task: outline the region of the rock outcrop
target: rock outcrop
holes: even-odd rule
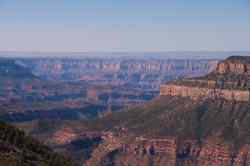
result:
[[[162,87],[161,85],[160,95],[180,96],[181,97],[190,97],[191,99],[198,100],[211,98],[213,99],[217,99],[222,98],[227,100],[244,101],[249,101],[249,96],[250,94],[248,90],[238,90],[222,89],[210,88],[192,87],[188,86],[172,85],[163,85]]]
[[[114,137],[113,134],[108,132],[109,133],[104,133],[102,137],[103,141],[103,143],[102,143],[92,152],[91,157],[90,159],[86,161],[85,166],[98,166],[101,162],[101,160],[111,152],[115,150],[120,148],[121,147],[121,143],[118,138]]]
[[[237,74],[250,74],[250,57],[249,57],[232,56],[227,59],[221,62],[217,65],[216,72],[220,74],[234,73]]]
[[[249,83],[248,79],[250,76],[250,57],[239,57],[233,56],[219,63],[214,71],[206,76],[205,77],[185,79],[176,81],[173,81],[161,86],[160,93],[161,96],[173,96],[188,97],[195,100],[207,99],[209,98],[214,99],[218,99],[220,98],[231,101],[239,101],[246,102],[250,100]]]
[[[244,148],[237,150],[230,149],[230,147],[228,147],[207,142],[203,142],[196,140],[187,140],[179,141],[175,138],[171,137],[159,138],[153,138],[137,137],[136,140],[131,143],[125,143],[121,141],[121,138],[116,138],[112,136],[105,139],[105,141],[96,148],[92,154],[92,157],[83,165],[92,166],[107,165],[107,160],[114,165],[125,166],[129,165],[134,166],[148,166],[152,165],[157,166],[171,166],[175,165],[180,166],[198,166],[202,165],[209,166],[211,165],[216,166],[246,166],[250,164],[250,151],[249,146],[245,146]]]

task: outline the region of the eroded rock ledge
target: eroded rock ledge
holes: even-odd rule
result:
[[[194,100],[209,99],[207,98],[217,99],[222,98],[227,100],[242,101],[249,101],[249,96],[250,94],[248,90],[235,90],[225,89],[209,88],[193,87],[181,85],[173,85],[169,84],[171,85],[165,85],[161,86],[160,95],[165,96],[163,95],[176,96],[185,97],[189,97]]]
[[[216,72],[222,74],[230,73],[241,74],[250,74],[250,57],[238,56],[232,56],[221,62],[217,65]]]
[[[189,97],[194,100],[209,99],[209,98],[214,99],[219,99],[219,98],[231,101],[239,101],[246,102],[250,100],[250,91],[249,93],[250,86],[249,82],[250,76],[250,57],[246,57],[232,56],[218,64],[215,70],[206,76],[198,78],[178,80],[170,82],[166,84],[161,86],[160,93],[161,96],[172,96]]]
[[[235,166],[245,166],[250,164],[250,146],[246,145],[238,150],[228,147],[222,145],[218,145],[210,142],[194,140],[184,140],[180,141],[173,137],[156,138],[142,137],[137,137],[134,141],[130,142],[125,142],[119,137],[115,137],[111,134],[107,137],[105,137],[104,142],[97,147],[92,155],[92,158],[85,163],[85,165],[97,166],[102,165],[103,160],[107,160],[111,154],[114,158],[110,162],[116,165],[136,165],[141,166],[148,165],[152,164],[158,166],[165,166],[180,165],[184,166],[195,165],[215,165],[226,166],[230,165]]]
[[[185,140],[180,142],[174,138],[145,138],[141,137],[137,139],[137,144],[131,144],[123,147],[122,151],[128,154],[139,155],[145,154],[152,157],[161,156],[165,156],[168,160],[170,165],[187,165],[191,164],[196,165],[237,165],[235,166],[242,165],[250,165],[250,147],[246,146],[236,151],[227,147],[222,146],[207,142],[202,142],[195,140]]]

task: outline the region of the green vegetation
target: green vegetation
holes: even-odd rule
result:
[[[231,56],[229,57],[225,60],[222,62],[240,63],[247,64],[249,64],[250,62],[250,57],[248,56]]]
[[[4,123],[0,122],[0,165],[9,166],[20,166],[18,165],[28,166],[70,166],[74,165],[72,161],[58,154],[53,152],[51,149],[34,139],[30,137],[26,136],[24,132],[12,126],[10,126]]]
[[[212,140],[219,144],[233,145],[236,149],[242,145],[250,143],[250,134],[249,130],[250,122],[250,107],[249,103],[220,100],[193,101],[187,98],[170,97],[164,96],[144,106],[131,109],[127,111],[113,113],[105,117],[98,119],[94,122],[90,122],[89,126],[95,130],[116,131],[117,128],[123,127],[128,129],[128,133],[134,135],[145,135],[153,137],[170,136],[178,137],[180,139],[185,139]]]

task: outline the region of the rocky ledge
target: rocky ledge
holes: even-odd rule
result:
[[[188,97],[195,100],[206,99],[210,98],[211,99],[216,99],[220,98],[231,101],[239,101],[246,102],[250,100],[250,95],[249,91],[250,85],[249,86],[250,70],[250,57],[232,56],[218,64],[215,70],[206,76],[198,78],[182,79],[184,80],[173,81],[161,86],[160,93],[161,96],[173,96]]]
[[[141,137],[143,136],[138,137],[133,141],[129,143],[124,141],[124,139],[120,137],[114,137],[110,132],[109,136],[104,138],[104,142],[98,146],[92,154],[91,159],[87,161],[84,165],[90,166],[109,165],[119,165],[123,166],[130,165],[135,165],[142,166],[146,165],[167,166],[180,165],[184,166],[195,165],[215,165],[226,166],[230,165],[239,166],[245,166],[250,164],[250,146],[245,146],[239,149],[233,149],[227,146],[219,145],[209,142],[197,140],[184,140],[180,141],[173,137],[157,138]]]
[[[212,98],[213,99],[217,99],[221,98],[232,101],[232,100],[237,101],[249,101],[249,91],[247,90],[236,90],[224,89],[208,88],[192,87],[188,86],[172,85],[163,85],[162,87],[161,85],[160,95],[180,96],[181,97],[189,97],[192,99],[196,100]]]
[[[245,74],[249,75],[250,73],[250,57],[242,56],[232,56],[226,59],[227,60],[222,61],[217,65],[216,72],[220,74],[232,73],[239,74]]]

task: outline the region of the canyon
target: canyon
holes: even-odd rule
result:
[[[177,78],[191,76],[204,75],[214,68],[218,60],[214,59],[203,60],[201,59],[174,59],[162,58],[156,59],[123,57],[121,58],[21,58],[0,58],[0,70],[1,74],[0,81],[0,105],[1,109],[0,118],[7,122],[22,122],[40,119],[53,119],[57,117],[63,120],[75,120],[93,118],[104,115],[109,112],[125,109],[133,105],[142,104],[156,97],[159,93],[159,86],[163,82]]]
[[[133,165],[149,166],[154,165],[159,166],[174,165],[189,166],[194,165],[198,166],[203,165],[226,166],[230,165],[235,166],[246,166],[250,164],[250,142],[248,141],[250,137],[248,130],[250,113],[249,110],[249,84],[239,84],[238,81],[245,81],[249,78],[248,70],[243,71],[241,66],[247,66],[248,57],[231,57],[219,63],[215,70],[203,77],[182,79],[171,81],[161,87],[160,96],[143,106],[134,107],[127,111],[114,113],[98,119],[91,123],[89,128],[96,131],[110,131],[110,137],[102,137],[103,143],[96,147],[91,156],[86,162],[86,165]],[[244,73],[246,80],[241,79]],[[227,67],[227,63],[234,67]]]
[[[204,75],[216,67],[218,59],[188,59],[160,58],[143,58],[123,57],[114,59],[106,58],[0,58],[0,120],[10,123],[22,129],[28,134],[45,143],[58,152],[72,158],[79,163],[83,163],[89,160],[92,152],[98,154],[95,150],[104,139],[99,132],[90,132],[83,126],[86,126],[85,121],[93,120],[99,117],[105,117],[114,112],[118,112],[132,108],[132,107],[142,105],[147,102],[158,96],[161,84],[167,81],[179,78]],[[79,129],[75,128],[80,125]]]
[[[61,73],[68,72],[64,67],[67,61],[63,65],[60,59],[53,67],[45,66],[39,75],[31,64],[48,62],[31,59],[25,60],[19,59],[13,63],[22,66],[31,71],[27,79],[20,80],[9,77],[7,81],[2,79],[2,100],[0,118],[12,123],[46,144],[58,152],[71,157],[81,165],[98,166],[117,165],[126,166],[130,165],[149,166],[153,165],[158,166],[172,165],[185,166],[218,165],[246,166],[250,164],[250,138],[249,127],[250,123],[249,86],[250,75],[248,68],[250,62],[248,57],[233,56],[219,62],[211,60],[206,61],[206,65],[201,65],[201,60],[176,60],[169,70],[159,70],[168,60],[158,61],[160,67],[156,67],[150,60],[134,60],[129,63],[130,67],[125,69],[120,68],[123,64],[102,62],[100,67],[85,67],[80,76],[96,71],[97,80],[87,76],[82,80],[78,76],[68,80],[61,77]],[[140,77],[136,79],[129,77],[117,78],[116,74],[132,72],[140,75],[158,73],[157,79],[145,80]],[[138,71],[132,67],[134,63],[139,63]],[[184,65],[188,62],[197,64],[192,67]],[[110,80],[105,79],[104,74],[111,74]],[[175,73],[174,77],[168,77],[171,72]],[[50,76],[44,76],[51,72],[55,74]],[[94,64],[101,60],[91,60]],[[149,82],[156,83],[152,87]],[[176,67],[181,63],[181,68]],[[76,65],[76,61],[71,65]],[[6,67],[2,70],[6,72]],[[212,65],[208,65],[211,61]]]
[[[34,74],[42,78],[49,80],[74,81],[82,80],[93,83],[101,83],[118,84],[131,83],[143,87],[158,89],[163,82],[182,77],[198,76],[206,74],[215,68],[218,61],[217,59],[190,59],[158,58],[153,58],[124,57],[120,58],[51,58],[17,59],[17,62],[31,68]]]

